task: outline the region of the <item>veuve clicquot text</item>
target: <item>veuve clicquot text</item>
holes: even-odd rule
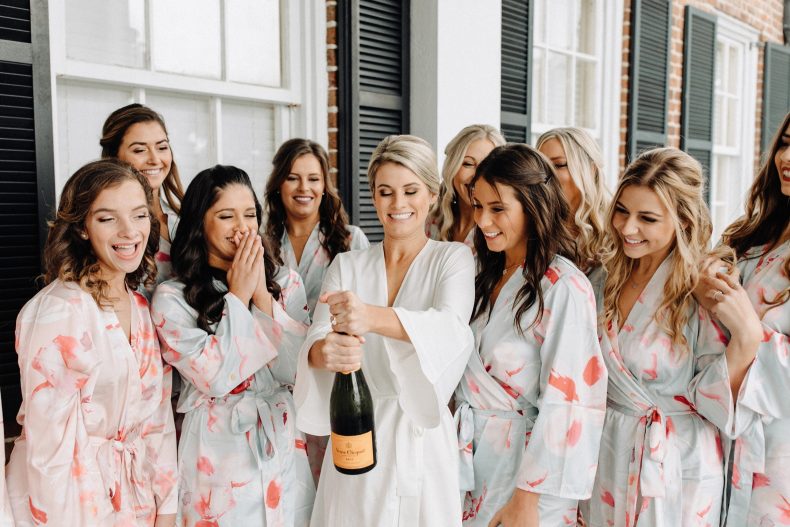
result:
[[[363,373],[361,369],[353,372],[344,373],[336,372],[330,399],[331,444],[334,465],[339,472],[351,475],[364,474],[376,466],[376,450],[373,401]]]

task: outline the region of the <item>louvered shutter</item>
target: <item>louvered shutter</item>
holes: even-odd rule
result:
[[[501,89],[501,129],[507,140],[513,142],[528,143],[530,139],[531,71],[532,54],[533,0],[502,0]]]
[[[667,0],[633,0],[631,8],[631,36],[629,82],[629,100],[627,138],[627,156],[630,161],[641,151],[657,146],[664,146],[667,141],[667,118],[671,17],[671,2]]]
[[[27,43],[31,43],[31,29],[30,6],[29,0],[5,0],[0,3],[0,40],[13,41]]]
[[[766,43],[764,61],[763,106],[761,140],[761,149],[764,154],[770,147],[770,143],[778,128],[782,123],[785,116],[790,109],[790,46],[784,46],[772,43]]]
[[[716,32],[717,24],[715,16],[701,11],[690,6],[685,7],[684,49],[680,147],[702,164],[706,181],[706,200],[709,200],[709,181],[713,144],[713,119],[715,92],[715,76]]]
[[[407,133],[409,128],[408,118],[409,56],[408,50],[409,2],[397,0],[361,0],[357,2],[338,2],[339,94],[338,100],[339,110],[339,182],[345,205],[353,223],[361,227],[371,241],[382,240],[383,231],[376,215],[367,179],[367,167],[372,153],[378,143],[387,135]]]

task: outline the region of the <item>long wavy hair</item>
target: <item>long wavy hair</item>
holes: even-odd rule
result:
[[[723,243],[733,248],[740,259],[750,248],[767,244],[766,250],[775,245],[781,238],[788,225],[788,218],[790,218],[790,197],[783,195],[781,191],[780,175],[774,159],[781,148],[789,148],[783,144],[782,136],[790,125],[790,113],[788,113],[773,138],[770,148],[750,189],[746,204],[745,214],[726,229],[722,236]],[[766,300],[769,305],[778,306],[790,300],[790,286],[771,300]],[[790,277],[790,259],[786,259],[783,267],[785,275]]]
[[[146,122],[155,122],[159,124],[169,140],[169,135],[163,118],[151,108],[138,103],[133,103],[113,111],[104,122],[100,142],[102,158],[113,158],[118,156],[118,152],[124,137],[129,128],[134,124]],[[184,191],[174,156],[170,166],[170,171],[165,178],[162,184],[161,191],[166,201],[176,214],[180,215],[180,204],[184,195]]]
[[[442,184],[437,204],[429,217],[429,221],[437,224],[440,240],[449,241],[452,236],[452,228],[459,215],[460,211],[453,181],[461,166],[467,150],[470,144],[477,140],[485,139],[491,142],[495,147],[504,145],[506,141],[500,131],[490,125],[478,124],[473,124],[462,129],[448,144],[445,149],[445,159],[441,170]]]
[[[635,261],[624,254],[621,239],[612,225],[617,203],[625,189],[631,186],[640,186],[652,190],[667,209],[674,226],[675,234],[669,257],[671,269],[664,287],[661,303],[653,317],[676,345],[688,346],[682,330],[690,318],[694,301],[692,293],[699,281],[699,265],[706,256],[712,230],[709,212],[704,197],[704,180],[700,164],[688,154],[675,148],[657,148],[643,152],[627,166],[608,211],[607,225],[613,246],[603,261],[607,274],[604,288],[603,315],[605,326],[621,316],[617,302],[630,277]]]
[[[509,143],[495,148],[478,167],[472,182],[473,187],[479,180],[484,180],[494,188],[507,186],[512,188],[526,216],[526,257],[522,274],[524,281],[514,300],[514,308],[517,303],[514,325],[520,334],[541,321],[543,313],[544,303],[541,281],[555,256],[560,255],[575,261],[575,244],[568,225],[570,210],[551,162],[541,153],[526,144]],[[505,252],[493,252],[488,249],[482,232],[477,228],[474,239],[479,265],[479,271],[475,280],[475,303],[472,320],[476,319],[489,309],[491,296],[505,269]],[[536,303],[538,307],[535,317],[525,329],[521,322],[523,315]]]
[[[281,266],[284,262],[281,253],[281,242],[288,220],[286,211],[280,192],[280,188],[287,178],[296,159],[304,155],[314,155],[319,162],[324,185],[324,191],[319,208],[319,228],[321,245],[328,254],[330,262],[337,254],[350,250],[350,235],[348,229],[349,219],[330,174],[328,156],[322,145],[306,139],[295,138],[287,141],[280,146],[273,159],[273,168],[266,185],[264,199],[266,218],[265,231],[273,252]]]
[[[216,165],[197,174],[188,187],[183,199],[179,226],[171,247],[171,255],[176,278],[184,284],[184,295],[186,302],[198,312],[197,325],[206,332],[213,332],[210,327],[221,319],[226,291],[215,286],[212,271],[208,261],[208,249],[204,229],[204,219],[207,212],[217,201],[220,191],[231,185],[241,185],[249,189],[254,199],[258,228],[260,228],[262,217],[262,207],[256,196],[248,175],[242,170],[233,166]],[[264,250],[264,263],[267,289],[277,301],[280,297],[281,288],[273,278],[277,274],[278,266],[267,240],[263,236]]]
[[[603,158],[597,142],[584,130],[573,127],[562,127],[549,130],[540,136],[536,144],[537,150],[549,139],[557,139],[564,150],[569,175],[580,194],[581,201],[578,208],[573,215],[572,230],[577,237],[578,257],[576,264],[583,270],[587,272],[600,265],[607,247],[606,228],[606,214],[611,195],[605,184],[603,168]]]
[[[100,277],[100,265],[89,240],[82,237],[92,205],[102,191],[117,187],[127,181],[137,182],[144,189],[151,226],[143,257],[139,267],[134,272],[126,274],[125,285],[133,291],[141,284],[151,287],[156,283],[156,267],[155,258],[159,242],[159,222],[153,214],[153,193],[147,179],[128,164],[115,159],[92,161],[76,171],[65,184],[54,219],[49,222],[49,230],[44,250],[44,283],[48,284],[57,279],[66,282],[75,282],[92,296],[99,306],[106,308],[111,305],[108,293],[109,284]]]

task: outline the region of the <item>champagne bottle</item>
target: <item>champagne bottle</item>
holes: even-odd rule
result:
[[[351,372],[336,372],[330,399],[330,412],[331,440],[333,460],[336,469],[343,474],[354,475],[366,473],[376,466],[376,450],[373,403],[362,369]]]

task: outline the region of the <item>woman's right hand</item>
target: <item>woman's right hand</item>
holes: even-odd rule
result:
[[[236,252],[230,268],[227,273],[228,287],[229,291],[239,298],[245,305],[249,305],[260,279],[260,274],[264,272],[262,252],[263,248],[260,237],[255,231],[245,231],[239,234],[233,239],[238,239]]]
[[[363,352],[361,347],[365,338],[333,332],[329,332],[324,339],[315,342],[310,349],[308,356],[308,361],[311,366],[318,369],[324,369],[335,372],[348,372],[358,370],[361,366]]]

